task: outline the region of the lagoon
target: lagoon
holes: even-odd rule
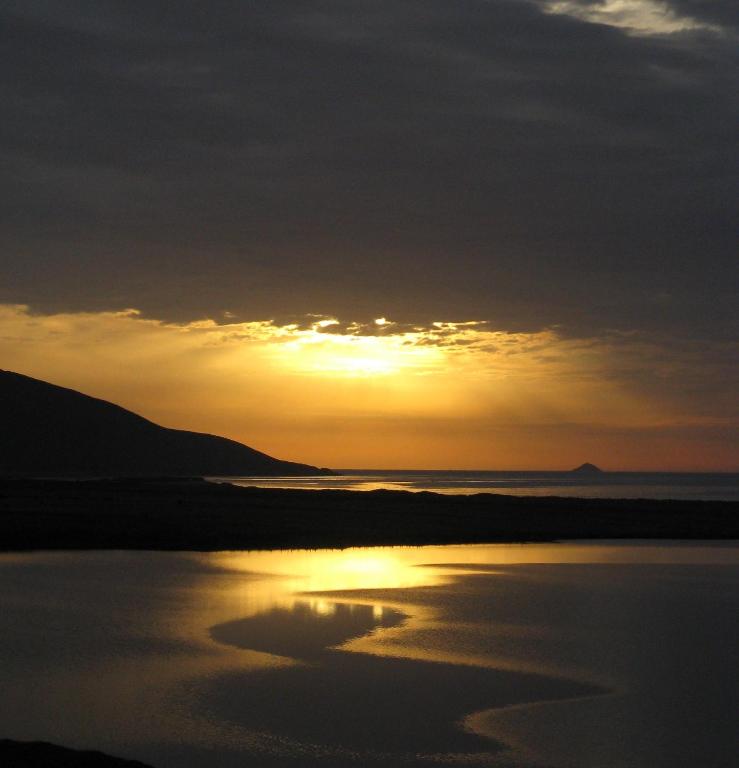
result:
[[[734,766],[739,755],[734,716],[739,709],[739,611],[739,547],[732,543],[577,543],[212,553],[110,552],[17,553],[0,555],[0,676],[3,682],[0,737],[47,740],[77,748],[92,748],[166,768],[258,766],[386,766],[457,765],[583,767]]]

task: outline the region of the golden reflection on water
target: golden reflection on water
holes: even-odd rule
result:
[[[400,588],[410,588],[440,583],[440,574],[427,573],[417,568],[418,558],[412,555],[429,550],[397,548],[381,548],[363,549],[357,548],[342,550],[293,551],[218,553],[209,556],[213,565],[230,570],[284,577],[284,586],[293,591],[314,592],[321,591]]]
[[[406,547],[307,551],[191,553],[40,553],[0,556],[0,574],[6,577],[0,600],[0,627],[6,646],[15,632],[16,663],[5,653],[4,696],[13,703],[0,722],[14,737],[102,747],[114,753],[154,741],[246,750],[273,749],[262,732],[210,713],[206,681],[259,672],[304,668],[325,636],[343,664],[386,663],[391,659],[444,662],[456,665],[539,674],[588,682],[597,668],[600,682],[608,670],[601,670],[599,656],[584,661],[567,649],[578,636],[578,621],[550,627],[535,611],[545,603],[517,597],[546,595],[546,602],[561,600],[549,611],[555,618],[573,609],[568,592],[543,580],[518,580],[513,565],[558,563],[737,564],[739,557],[737,546],[599,543]],[[22,596],[53,627],[60,621],[59,605],[76,617],[70,626],[89,627],[89,632],[70,631],[61,645],[53,631],[37,637],[38,616],[26,631],[20,618],[4,627],[3,614],[10,616]],[[481,622],[474,606],[494,605],[506,609]],[[571,578],[592,578],[596,589],[608,584],[593,568]],[[213,628],[230,621],[230,642],[219,642]],[[454,584],[461,574],[488,573],[488,578]],[[465,599],[472,607],[462,618],[449,616]],[[312,638],[316,640],[307,656],[300,649]],[[623,628],[631,633],[628,610],[623,616]],[[68,600],[76,588],[84,599]]]
[[[627,546],[619,542],[591,543],[562,543],[355,548],[340,550],[304,550],[206,553],[194,556],[205,561],[209,570],[230,573],[232,578],[221,605],[228,605],[232,615],[213,616],[213,624],[233,617],[233,606],[238,604],[238,616],[245,618],[276,609],[297,610],[307,607],[315,617],[334,617],[339,603],[371,605],[376,619],[380,622],[385,611],[394,608],[406,613],[409,619],[401,626],[385,629],[345,643],[344,650],[468,664],[533,670],[532,666],[498,656],[491,658],[447,649],[443,652],[398,641],[421,629],[427,632],[433,629],[437,620],[436,611],[424,604],[408,604],[408,591],[401,597],[400,591],[444,586],[461,575],[478,572],[509,579],[512,573],[504,567],[522,564],[613,564],[620,563],[663,564],[737,563],[737,548],[711,545],[668,545],[635,542]]]
[[[315,551],[293,551],[216,553],[198,556],[206,559],[208,566],[249,577],[240,581],[234,579],[234,591],[239,597],[243,616],[265,611],[277,606],[291,608],[297,603],[306,604],[306,594],[424,587],[442,583],[449,577],[441,570],[416,567],[415,558],[409,556],[411,551],[388,548],[366,550],[358,549]],[[334,611],[335,602],[326,595],[308,597],[308,601],[317,615],[327,615]],[[376,605],[377,612],[382,612],[383,605]],[[366,597],[358,602],[368,602]]]
[[[565,543],[354,548],[342,550],[300,550],[210,553],[196,556],[204,559],[210,568],[251,575],[242,586],[263,606],[274,600],[283,604],[286,597],[300,593],[363,590],[407,589],[436,586],[446,583],[463,568],[466,574],[477,565],[489,573],[490,567],[498,565],[574,563],[586,564],[611,563],[651,563],[668,564],[735,563],[737,558],[735,548],[706,545],[674,545],[632,543],[628,546],[618,543],[593,544],[579,542]]]

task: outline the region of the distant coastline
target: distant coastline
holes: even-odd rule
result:
[[[68,549],[215,550],[314,548],[338,548],[367,545],[411,545],[546,541],[570,539],[685,539],[716,540],[739,539],[739,501],[686,501],[514,496],[484,493],[468,496],[400,491],[303,490],[247,487],[207,482],[199,478],[188,479],[70,481],[66,480],[0,479],[0,550]]]
[[[512,471],[488,470],[386,470],[340,469],[330,476],[280,477],[223,477],[210,479],[246,486],[308,490],[335,489],[365,491],[382,489],[391,490],[426,491],[450,495],[459,494],[492,493],[520,496],[559,496],[587,498],[739,501],[739,473],[631,472],[587,472],[526,470]]]

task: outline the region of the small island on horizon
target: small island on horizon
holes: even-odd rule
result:
[[[739,265],[735,244],[739,7],[726,0],[477,0],[458,2],[12,0],[0,4],[3,97],[0,264],[0,768],[543,768],[739,768],[739,396]]]
[[[209,482],[199,478],[57,479],[0,478],[0,551],[106,549],[223,551],[228,550],[347,548],[357,546],[493,543],[594,539],[739,539],[739,505],[736,501],[594,498],[555,496],[517,496],[492,493],[465,495],[389,490],[318,490],[258,487]]]
[[[588,462],[586,462],[571,470],[571,472],[576,473],[580,473],[584,474],[588,473],[592,474],[603,473],[604,471],[600,467]]]
[[[737,502],[645,499],[590,498],[482,493],[451,495],[426,491],[266,488],[205,481],[205,477],[331,475],[331,470],[276,459],[239,443],[211,435],[164,428],[114,404],[15,373],[0,370],[0,550],[47,549],[133,549],[194,550],[316,548],[379,545],[548,541],[563,539],[639,538],[727,539],[739,537]],[[597,474],[603,471],[589,462],[570,471],[576,474]]]

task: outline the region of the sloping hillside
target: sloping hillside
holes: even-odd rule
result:
[[[121,476],[262,475],[286,475],[325,474],[329,472],[309,465],[281,461],[235,441],[212,435],[165,428],[114,404],[39,380],[0,369],[0,474],[43,476]]]

